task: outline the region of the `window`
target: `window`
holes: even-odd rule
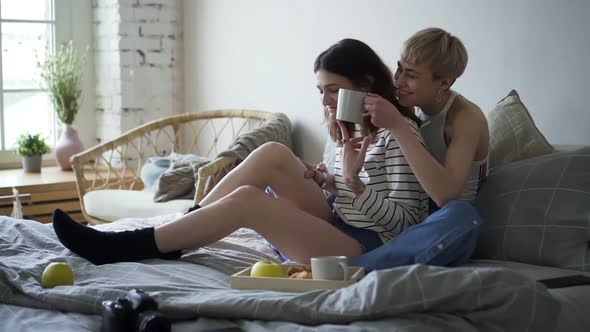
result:
[[[41,88],[36,62],[45,58],[46,45],[53,50],[54,43],[55,19],[52,0],[1,0],[1,39],[2,55],[0,59],[1,64],[2,81],[0,85],[2,89],[2,106],[1,111],[2,117],[0,129],[2,150],[8,150],[13,146],[18,135],[25,132],[40,133],[49,140],[50,144],[55,143],[55,120],[50,102],[45,92]]]
[[[43,90],[37,62],[44,59],[46,51],[53,52],[58,44],[72,39],[79,48],[89,45],[90,36],[80,37],[73,28],[80,29],[81,21],[79,11],[85,11],[88,28],[91,24],[90,1],[68,0],[0,0],[0,53],[0,168],[6,168],[8,164],[18,165],[20,158],[11,151],[19,134],[26,133],[41,133],[47,140],[50,146],[54,146],[60,129],[47,93]],[[53,158],[49,155],[45,155],[45,161]]]

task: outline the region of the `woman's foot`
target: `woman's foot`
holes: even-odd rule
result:
[[[121,232],[102,232],[92,228],[83,225],[74,220],[65,212],[57,208],[53,213],[53,224],[56,235],[62,244],[73,252],[95,264],[99,265],[127,261],[134,261],[151,258],[176,259],[181,256],[181,251],[176,251],[168,253],[161,253],[156,246],[153,227]]]

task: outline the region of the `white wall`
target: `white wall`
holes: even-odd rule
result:
[[[94,52],[96,76],[95,140],[100,143],[117,137],[123,133],[149,121],[181,112],[184,99],[183,93],[182,62],[182,0],[152,0],[139,2],[134,0],[93,0],[92,14],[94,39]]]
[[[489,2],[464,0],[445,1],[427,0],[408,1],[394,0],[296,0],[185,0],[185,106],[188,111],[225,108],[253,108],[285,113],[293,120],[296,151],[306,159],[320,161],[325,135],[322,110],[312,68],[314,60],[319,53],[340,39],[350,37],[362,40],[375,49],[391,67],[395,66],[403,41],[415,31],[430,26],[439,26],[459,36],[469,49],[470,61],[466,72],[454,87],[486,111],[513,88],[517,89],[540,129],[551,142],[561,144],[590,143],[590,131],[586,130],[590,117],[585,107],[589,103],[590,57],[590,23],[586,23],[590,10],[590,0],[523,0],[519,1],[499,0]]]

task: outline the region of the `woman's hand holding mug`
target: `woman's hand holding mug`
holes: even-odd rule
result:
[[[376,94],[368,93],[364,100],[364,108],[370,115],[372,124],[379,128],[386,128],[393,132],[399,124],[406,124],[403,116],[396,107],[396,106],[384,98]]]

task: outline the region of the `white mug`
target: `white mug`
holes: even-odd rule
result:
[[[364,99],[367,93],[359,91],[351,90],[340,88],[338,95],[337,108],[336,119],[338,120],[356,123],[361,124],[364,117],[369,114],[363,108],[364,103]]]
[[[349,269],[346,256],[323,256],[321,257],[315,257],[311,258],[311,262],[312,278],[315,280],[349,280]]]

